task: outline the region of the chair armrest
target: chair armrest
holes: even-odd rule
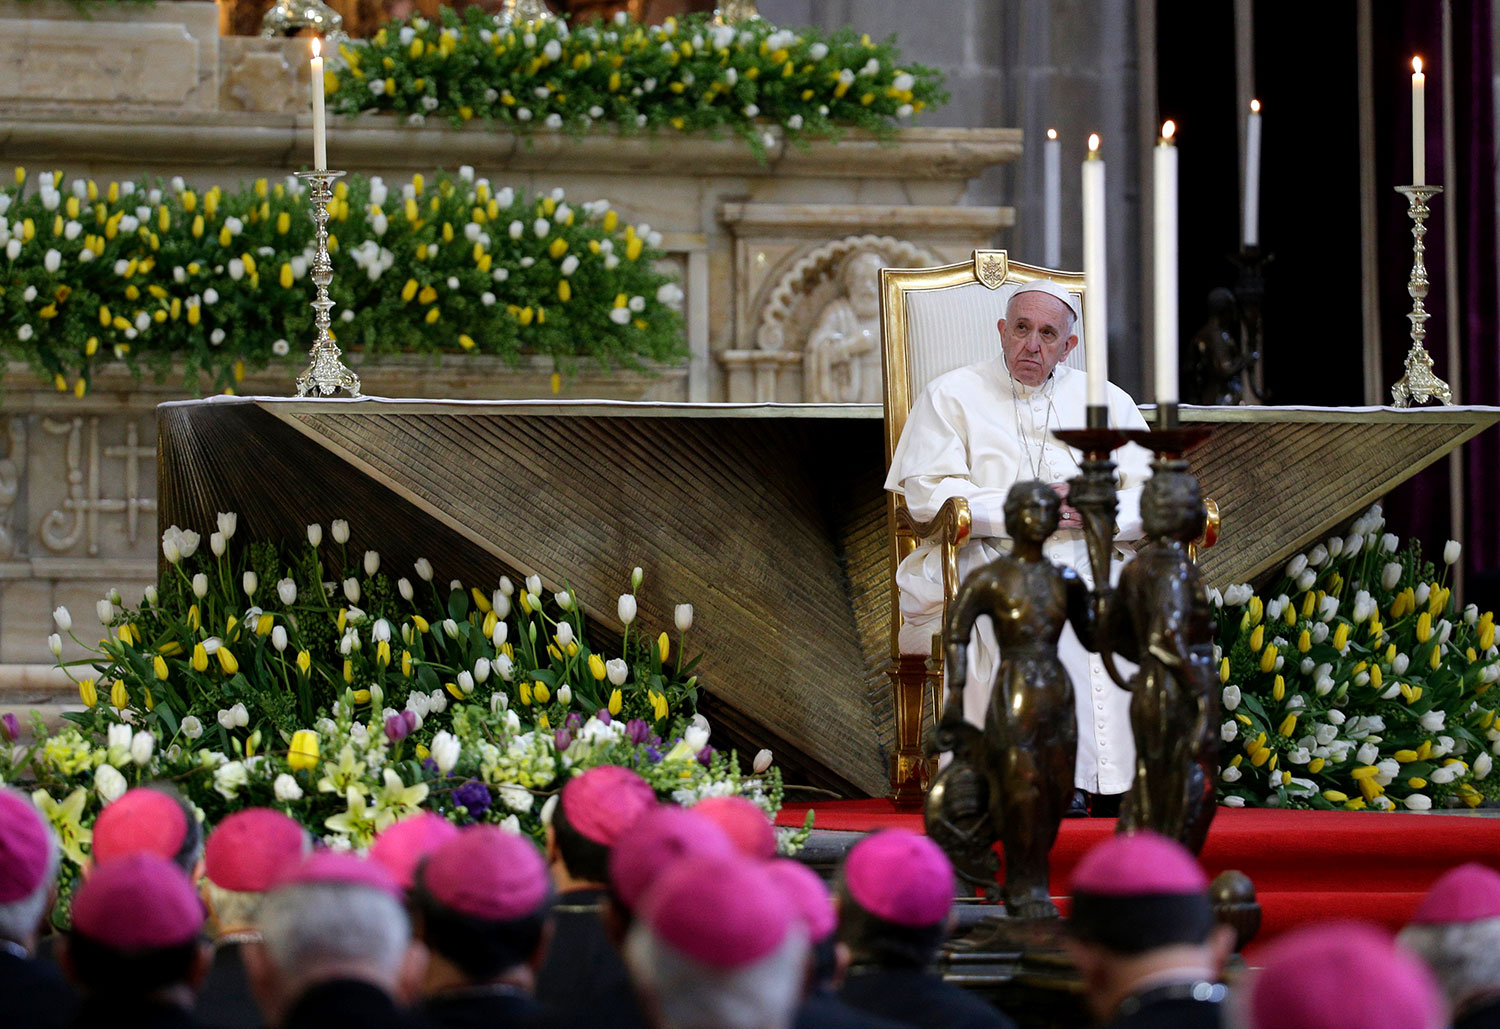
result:
[[[964,497],[951,497],[943,503],[935,517],[928,522],[920,522],[912,516],[903,498],[896,497],[896,522],[898,531],[909,532],[920,541],[938,543],[942,560],[944,595],[947,601],[952,601],[957,595],[960,584],[957,566],[958,548],[969,539],[972,525],[970,505]],[[946,620],[946,603],[944,615]]]

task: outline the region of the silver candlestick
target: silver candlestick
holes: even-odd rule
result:
[[[344,175],[343,171],[298,172],[298,177],[306,181],[312,205],[311,216],[316,226],[316,250],[309,276],[317,288],[316,298],[310,303],[314,310],[317,335],[310,352],[310,364],[297,380],[297,397],[318,394],[329,396],[341,389],[356,397],[360,396],[360,378],[341,362],[341,352],[330,332],[330,310],[336,303],[329,298],[328,289],[333,277],[332,263],[328,248],[328,207],[333,195],[333,182]]]
[[[1412,227],[1414,263],[1408,282],[1408,293],[1414,303],[1409,318],[1412,344],[1405,360],[1405,375],[1392,386],[1393,406],[1401,408],[1434,400],[1446,405],[1452,403],[1451,388],[1433,373],[1433,361],[1424,344],[1425,324],[1429,317],[1423,303],[1428,293],[1429,281],[1424,261],[1425,222],[1431,212],[1426,200],[1442,192],[1442,186],[1403,185],[1395,188],[1408,198]]]

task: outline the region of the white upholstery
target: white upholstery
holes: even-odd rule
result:
[[[993,291],[977,281],[943,289],[909,291],[905,293],[908,365],[912,398],[933,379],[949,371],[996,356],[1001,349],[996,323],[1005,313],[1006,307],[1018,284],[1007,284]],[[1075,329],[1080,341],[1063,363],[1080,371],[1084,370],[1084,334],[1081,320]]]

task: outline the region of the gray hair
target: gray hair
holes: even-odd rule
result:
[[[626,940],[625,961],[638,988],[654,997],[666,1029],[780,1029],[790,1026],[802,993],[808,944],[803,931],[795,928],[775,951],[748,967],[728,971],[708,966],[687,957],[657,937],[645,922],[636,922]]]
[[[228,927],[238,928],[250,928],[257,924],[259,911],[265,897],[265,893],[229,890],[204,877],[201,881],[204,894],[216,923],[221,931]]]
[[[5,904],[0,904],[0,938],[19,943],[30,939],[37,930],[41,922],[59,866],[60,856],[59,841],[51,826],[45,824],[47,842],[47,854],[45,871],[38,885],[30,894]]]
[[[1031,289],[1017,289],[1007,300],[1005,311],[1005,318],[1008,323],[1012,319],[1011,310],[1014,303],[1020,296],[1031,293],[1037,293],[1048,296],[1056,301],[1065,309],[1065,324],[1061,329],[1061,338],[1066,339],[1074,333],[1078,319],[1076,312],[1071,304],[1050,293],[1043,290]]]
[[[1500,918],[1489,918],[1468,923],[1440,925],[1412,925],[1402,930],[1398,937],[1399,943],[1421,958],[1437,977],[1451,1008],[1456,1011],[1473,998],[1500,990]]]
[[[281,888],[266,894],[259,911],[259,926],[265,951],[281,980],[306,981],[317,978],[320,968],[362,966],[381,979],[396,977],[410,942],[411,926],[405,909],[397,899],[367,886],[335,884],[309,884]]]

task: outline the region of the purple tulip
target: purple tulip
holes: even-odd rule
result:
[[[715,752],[711,746],[706,746],[697,753],[696,760],[706,768],[710,766],[712,760]]]
[[[480,781],[471,780],[453,791],[453,801],[467,810],[471,819],[477,820],[488,810],[492,803],[492,795],[487,786]]]
[[[8,741],[14,741],[18,739],[20,734],[19,722],[15,713],[6,713],[0,720],[0,734]]]
[[[415,712],[407,710],[388,717],[385,721],[385,733],[392,742],[399,742],[416,730],[418,723],[418,718]]]
[[[561,728],[555,731],[554,737],[556,749],[559,753],[566,751],[571,744],[572,740],[572,735],[566,728]]]
[[[595,717],[605,726],[612,724],[612,717],[607,708],[600,708]]]
[[[575,711],[569,713],[565,720],[565,727],[571,731],[577,731],[583,725],[583,718],[580,712]]]
[[[632,744],[639,745],[646,742],[651,736],[650,725],[642,719],[630,719],[626,725],[626,736]]]

